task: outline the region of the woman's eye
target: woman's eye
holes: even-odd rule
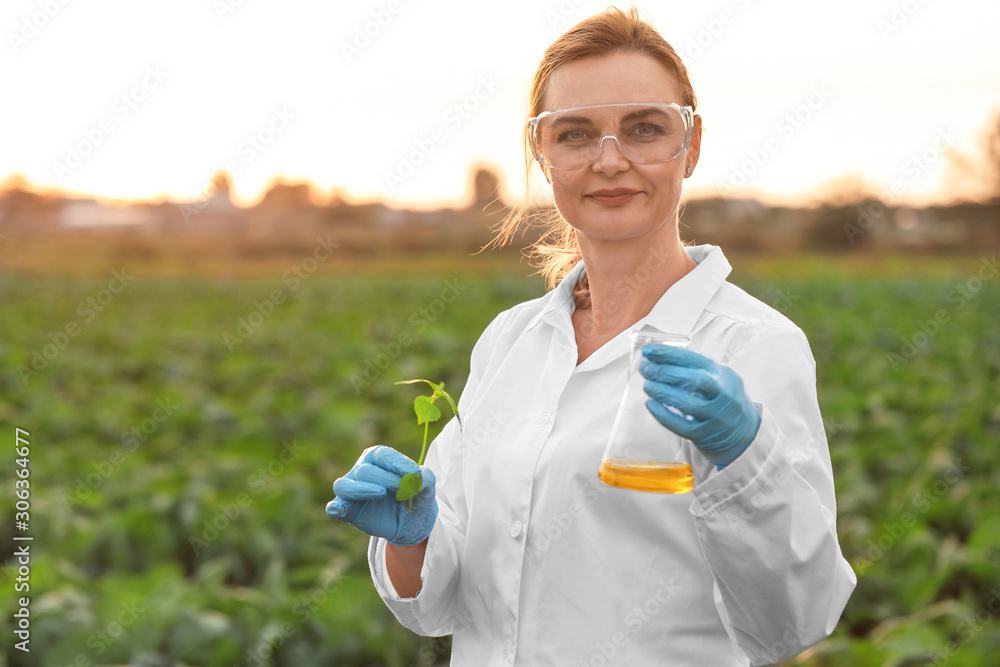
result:
[[[642,138],[650,138],[664,135],[666,132],[664,128],[658,125],[651,123],[644,123],[637,126],[633,131],[636,135]]]
[[[557,140],[561,142],[565,141],[570,142],[577,142],[585,140],[587,137],[587,133],[581,129],[577,128],[575,129],[571,129],[565,130],[558,135]]]

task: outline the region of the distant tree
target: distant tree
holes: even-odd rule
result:
[[[15,173],[10,176],[0,183],[0,197],[1,197],[8,193],[15,191],[26,192],[30,190],[30,186],[26,178],[20,173]]]
[[[989,199],[1000,200],[1000,110],[997,110],[983,130],[979,154],[972,155],[956,150],[949,150],[946,154],[949,164],[945,177],[948,188],[961,197],[985,197]]]
[[[877,198],[877,189],[875,185],[858,174],[851,173],[833,179],[820,186],[815,192],[813,200],[814,205],[839,207],[851,205]]]
[[[213,176],[211,182],[211,196],[222,196],[228,199],[231,197],[232,185],[231,175],[225,170],[218,170]]]
[[[0,183],[0,198],[6,215],[10,216],[16,212],[34,212],[59,208],[62,204],[62,197],[57,194],[45,194],[36,191],[22,174],[14,174]]]
[[[347,198],[345,189],[340,186],[334,187],[334,189],[326,205],[333,208],[341,206],[345,204]]]
[[[277,178],[263,196],[260,205],[268,207],[306,207],[312,205],[312,189],[310,184],[306,182],[296,183],[286,183]]]
[[[987,162],[987,167],[991,193],[994,198],[1000,198],[1000,112],[997,112],[993,121],[992,126],[986,137],[984,148]]]
[[[500,179],[495,171],[487,167],[478,167],[473,170],[472,179],[473,198],[472,207],[478,211],[494,212],[503,207],[503,203],[500,191]]]

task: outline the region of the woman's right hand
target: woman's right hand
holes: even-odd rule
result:
[[[326,513],[329,518],[344,521],[371,535],[386,538],[391,544],[406,546],[419,544],[428,538],[436,520],[438,509],[435,492],[436,477],[429,468],[419,466],[416,462],[390,447],[380,445],[365,449],[351,471],[334,482],[333,489],[336,497],[326,505]],[[403,475],[409,473],[421,474],[423,485],[421,492],[409,501],[397,501],[395,495]]]

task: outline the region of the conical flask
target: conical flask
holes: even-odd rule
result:
[[[599,477],[606,485],[642,491],[665,493],[685,493],[691,490],[693,483],[692,465],[686,459],[683,439],[658,422],[648,410],[646,403],[649,398],[644,389],[645,378],[639,373],[638,367],[642,357],[642,347],[648,344],[657,344],[687,347],[690,341],[689,337],[653,331],[633,331],[628,334],[630,346],[627,383],[599,469]]]

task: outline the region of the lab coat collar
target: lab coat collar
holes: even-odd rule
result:
[[[543,297],[543,308],[531,319],[524,331],[530,330],[543,320],[554,322],[561,318],[571,316],[575,308],[575,304],[572,290],[584,272],[584,264],[582,258],[560,282],[556,287]]]
[[[684,248],[698,265],[669,288],[661,297],[649,313],[631,328],[636,329],[655,329],[662,332],[689,336],[708,303],[725,281],[732,269],[720,247],[706,244]],[[551,292],[544,296],[542,308],[528,324],[525,330],[529,330],[544,320],[555,324],[569,322],[574,309],[573,288],[584,271],[584,263],[581,259]]]
[[[685,248],[689,255],[698,265],[674,284],[665,292],[647,315],[633,329],[652,328],[662,332],[690,336],[694,328],[709,302],[717,292],[733,269],[719,247],[712,245],[703,245]]]

